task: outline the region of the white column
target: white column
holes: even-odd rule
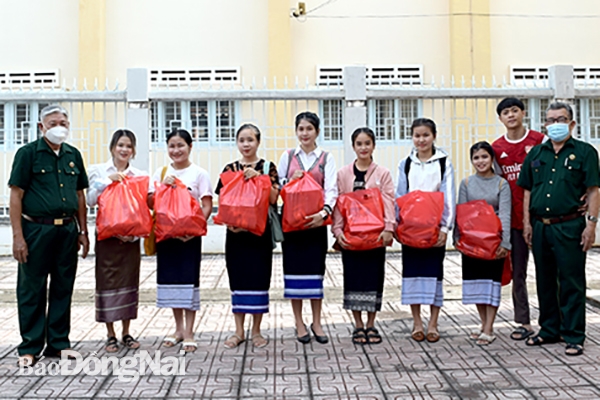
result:
[[[127,120],[128,128],[135,133],[137,139],[136,156],[132,163],[135,167],[146,171],[150,174],[154,173],[150,169],[150,138],[149,101],[148,91],[149,89],[148,70],[144,68],[132,68],[127,70]]]
[[[366,68],[363,66],[349,66],[344,68],[344,76],[343,81],[345,93],[345,108],[343,133],[344,153],[344,165],[348,164],[354,160],[355,156],[352,146],[351,139],[352,132],[357,128],[366,126],[367,122],[366,98]]]

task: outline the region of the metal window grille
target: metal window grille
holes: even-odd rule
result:
[[[419,116],[419,101],[410,99],[376,99],[368,102],[368,124],[374,130],[377,140],[386,141],[411,139],[410,127],[413,120]]]
[[[596,140],[600,139],[600,99],[591,99],[589,102],[589,124],[590,138]]]
[[[15,115],[16,126],[14,138],[14,145],[20,145],[25,144],[29,142],[29,130],[31,126],[29,104],[16,104]]]
[[[396,116],[394,104],[394,100],[386,100],[376,100],[371,102],[374,106],[374,129],[376,140],[393,140],[395,137],[395,122]]]
[[[320,106],[320,112],[322,123],[323,140],[328,141],[341,141],[342,139],[344,123],[344,119],[343,100],[322,100]]]
[[[400,112],[398,120],[399,124],[399,140],[405,140],[410,139],[412,135],[411,136],[410,128],[413,120],[419,116],[419,106],[418,101],[414,100],[394,100],[399,103]]]
[[[5,143],[5,119],[4,108],[4,104],[0,104],[0,145],[4,145]]]
[[[215,118],[216,122],[216,142],[231,142],[235,141],[235,106],[233,101],[216,101],[216,114]]]
[[[150,139],[152,143],[157,143],[161,141],[159,133],[159,111],[158,109],[159,105],[156,101],[150,104],[149,111],[150,117],[151,135]]]
[[[194,141],[207,143],[212,140],[216,142],[231,142],[235,141],[236,117],[236,106],[234,101],[226,100],[212,101],[199,100],[195,101],[161,101],[153,102],[150,108],[151,120],[152,143],[163,143],[168,133],[174,128],[183,128],[190,132]],[[213,137],[210,132],[214,132]]]
[[[190,109],[191,131],[194,142],[195,141],[205,142],[209,140],[209,131],[208,108],[208,101],[191,101],[190,104]]]
[[[165,127],[169,132],[174,128],[178,128],[182,127],[182,117],[181,102],[165,102],[164,106],[165,112]]]

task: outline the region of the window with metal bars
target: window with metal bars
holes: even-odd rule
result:
[[[0,104],[0,145],[4,145],[5,141],[5,125],[4,108],[4,104]]]
[[[14,103],[10,102],[8,103],[0,104],[0,145],[4,145],[10,147],[17,147],[28,143],[41,137],[41,132],[37,127],[39,112],[42,108],[48,105],[48,103],[26,102],[28,103]]]
[[[376,136],[376,140],[381,141],[408,140],[411,137],[410,128],[412,121],[419,116],[419,100],[401,99],[376,99],[367,101],[367,118],[368,126],[374,130]]]
[[[153,102],[150,109],[151,119],[151,137],[152,143],[164,143],[169,132],[174,128],[183,128],[190,132],[194,142],[205,143],[231,143],[235,141],[236,117],[236,102],[227,100],[218,101],[169,101]]]
[[[343,137],[344,119],[344,115],[343,100],[324,100],[320,102],[320,108],[319,113],[321,117],[322,135],[323,140],[328,141],[341,141]]]
[[[600,99],[589,99],[589,124],[590,138],[596,140],[600,139]]]

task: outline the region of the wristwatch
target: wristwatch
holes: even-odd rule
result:
[[[587,218],[587,220],[592,221],[590,222],[597,223],[599,221],[598,217],[592,216],[594,215],[588,215]]]
[[[78,235],[82,235],[87,236],[88,234],[88,232],[86,231],[80,231],[79,230]]]

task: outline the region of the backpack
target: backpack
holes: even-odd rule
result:
[[[409,191],[409,181],[408,177],[412,161],[410,157],[410,155],[406,160],[404,168],[404,172],[406,176],[407,188],[407,194]],[[442,181],[445,174],[446,166],[446,161],[447,157],[444,157],[439,159],[440,169],[440,178]]]

